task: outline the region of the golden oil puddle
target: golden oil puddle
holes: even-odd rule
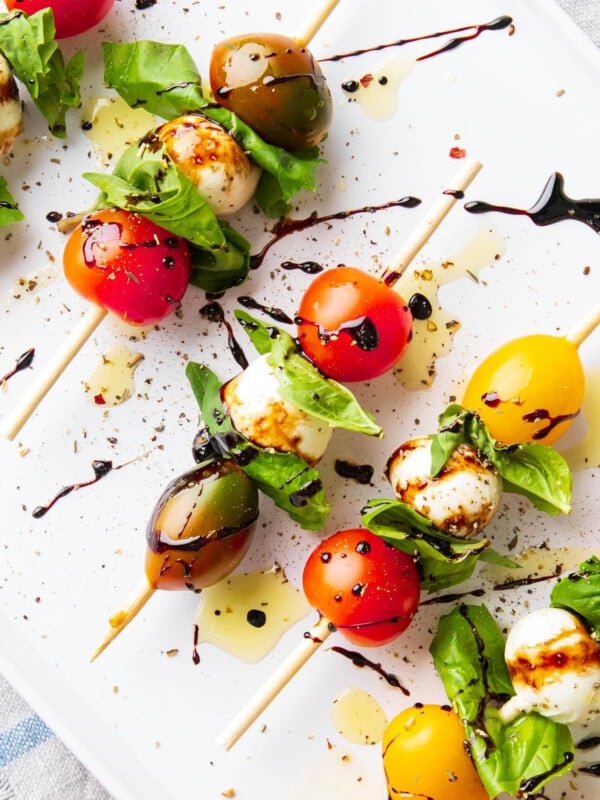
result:
[[[500,566],[488,564],[481,564],[480,575],[483,579],[492,581],[495,586],[508,582],[547,577],[563,575],[576,570],[581,563],[593,555],[592,551],[577,545],[553,548],[541,547],[533,547],[527,548],[517,554],[508,554],[508,557],[519,565],[522,569],[509,569]]]
[[[96,96],[87,101],[82,110],[81,118],[83,130],[91,141],[102,164],[106,166],[116,161],[127,147],[143,136],[156,125],[156,118],[143,108],[132,109],[121,97],[108,97]]]
[[[353,91],[346,91],[349,101],[359,104],[370,118],[377,121],[383,121],[391,118],[398,109],[398,90],[400,85],[410,72],[415,62],[412,58],[402,54],[396,53],[380,62],[369,72],[354,76],[342,84],[343,87],[352,86]]]
[[[333,702],[332,711],[332,721],[337,731],[345,738],[351,742],[364,745],[375,745],[382,739],[387,723],[386,715],[379,703],[368,693],[361,689],[353,687],[345,690],[338,695]]]
[[[600,424],[598,424],[598,408],[600,408],[600,369],[586,370],[586,381],[584,401],[582,407],[582,413],[588,426],[580,441],[562,452],[570,467],[573,472],[600,466]]]
[[[422,294],[428,299],[432,307],[432,314],[427,320],[414,319],[413,337],[395,372],[403,386],[412,391],[426,388],[433,383],[436,373],[435,365],[438,358],[448,355],[451,351],[453,334],[460,328],[460,320],[450,314],[439,304],[438,293],[441,286],[467,276],[477,281],[477,274],[483,268],[491,265],[505,253],[506,247],[504,240],[494,230],[481,228],[475,231],[457,252],[443,262],[420,269],[409,267],[393,288],[408,302],[414,294]]]
[[[143,359],[144,355],[132,351],[124,345],[115,345],[109,351],[102,355],[102,360],[94,369],[84,385],[85,392],[95,404],[100,405],[116,406],[126,401],[134,393],[134,373],[137,366]]]
[[[246,662],[256,663],[272,650],[281,637],[290,627],[309,613],[311,609],[302,592],[289,583],[279,564],[267,570],[233,575],[215,585],[203,590],[195,622],[197,632],[196,643],[210,643]]]

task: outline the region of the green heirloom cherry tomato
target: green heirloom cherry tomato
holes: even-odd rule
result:
[[[308,49],[292,38],[276,34],[249,34],[230,38],[216,45],[212,54],[210,66],[210,82],[213,95],[219,104],[234,112],[262,138],[267,142],[293,152],[306,150],[320,143],[326,136],[332,116],[332,99],[321,69]]]
[[[301,300],[296,321],[298,325],[298,340],[303,351],[325,376],[339,381],[348,382],[368,380],[383,374],[394,366],[407,348],[412,335],[412,317],[408,306],[400,296],[383,282],[353,267],[343,266],[320,273],[307,289]]]
[[[147,527],[146,575],[151,587],[165,590],[200,589],[218,582],[228,575],[238,566],[248,549],[258,516],[258,491],[253,481],[232,462],[213,458],[194,468],[169,484],[156,506]]]
[[[327,619],[352,643],[367,646],[377,646],[392,641],[408,627],[417,609],[420,595],[420,583],[416,566],[409,555],[388,545],[379,537],[365,529],[356,528],[340,531],[322,541],[309,556],[303,574],[303,588],[309,603]]]
[[[29,15],[49,7],[53,10],[56,32],[56,38],[60,39],[77,35],[97,25],[109,12],[115,0],[79,0],[75,2],[71,0],[4,0],[8,10],[20,10]]]
[[[106,209],[88,214],[68,239],[64,252],[63,261],[65,276],[73,288],[82,296],[131,324],[138,325],[153,324],[163,319],[175,309],[182,298],[188,285],[191,267],[189,246],[183,238],[175,236],[153,222],[137,214],[117,209]]]

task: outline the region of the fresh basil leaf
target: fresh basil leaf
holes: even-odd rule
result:
[[[83,73],[85,56],[83,52],[78,52],[66,63],[55,39],[55,29],[53,13],[50,9],[44,9],[29,16],[19,10],[0,14],[0,51],[6,58],[14,74],[27,89],[33,101],[46,120],[53,135],[63,139],[66,135],[66,113],[69,108],[77,108],[80,104],[80,81]]]
[[[7,180],[0,175],[0,227],[7,226],[15,222],[23,220],[24,216],[18,207],[8,188]]]
[[[505,491],[519,494],[527,498],[538,509],[551,514],[570,513],[572,478],[568,465],[564,458],[553,448],[536,443],[526,443],[508,446],[499,446],[491,436],[486,425],[476,413],[467,410],[457,404],[450,404],[440,416],[438,432],[432,435],[432,475],[437,476],[457,446],[464,443],[471,445],[480,452],[481,456],[492,464],[502,478]]]
[[[249,270],[250,248],[250,243],[226,221],[219,220],[221,228],[230,247],[217,249],[216,253],[211,249],[201,249],[191,245],[192,265],[190,283],[210,293],[219,294],[234,286],[240,285],[246,278]]]
[[[232,458],[256,484],[259,490],[271,498],[277,506],[288,513],[290,517],[305,529],[318,530],[323,527],[329,512],[329,505],[326,501],[320,477],[317,471],[293,453],[284,453],[255,446],[236,431],[224,411],[220,396],[220,383],[215,374],[205,366],[190,361],[186,368],[186,374],[198,403],[203,420],[216,444],[225,457]]]
[[[147,40],[123,44],[104,42],[102,48],[104,63],[104,82],[117,91],[132,108],[143,106],[146,110],[165,119],[171,119],[190,111],[195,111],[208,103],[202,92],[202,80],[194,62],[185,46],[162,43]]]
[[[494,464],[503,479],[504,490],[522,495],[531,501],[536,508],[551,514],[570,513],[571,509],[572,476],[567,463],[561,454],[550,447],[535,443],[523,443],[514,448],[496,449]]]
[[[84,173],[83,177],[102,191],[97,207],[114,206],[142,214],[167,230],[186,239],[205,255],[195,254],[191,283],[209,291],[221,291],[242,281],[249,269],[249,243],[227,223],[221,222],[195,186],[176,166],[166,153],[163,145],[157,146],[154,140],[149,147],[142,140],[141,144],[131,145],[123,154],[116,165],[113,174],[101,173]]]
[[[553,588],[550,597],[552,606],[564,608],[574,612],[580,616],[591,630],[597,639],[600,639],[600,558],[593,556],[580,564],[577,570],[560,578]]]
[[[566,772],[571,768],[574,746],[568,727],[536,714],[523,714],[506,725],[499,718],[497,706],[514,694],[504,659],[504,641],[501,631],[486,607],[462,604],[440,619],[430,650],[447,694],[463,724],[470,752],[484,786],[491,798],[506,792],[512,796],[537,791],[550,780]]]
[[[367,506],[363,509],[362,524],[389,544],[417,557],[421,578],[421,586],[430,593],[437,592],[465,581],[471,576],[478,560],[482,559],[511,568],[517,565],[491,549],[489,540],[462,539],[448,535],[438,530],[431,522],[408,505],[394,499],[376,499],[368,502]]]
[[[383,436],[382,428],[376,423],[371,415],[364,411],[352,393],[344,386],[336,381],[324,377],[314,365],[304,357],[294,339],[286,332],[274,326],[267,326],[244,311],[238,310],[234,313],[248,334],[252,342],[256,342],[258,351],[262,354],[269,352],[268,362],[274,370],[279,383],[279,392],[281,396],[308,414],[321,420],[330,426],[381,437]]]
[[[321,159],[317,147],[302,153],[290,153],[265,141],[231,111],[212,102],[202,94],[201,78],[189,53],[182,45],[177,46],[151,41],[139,41],[115,45],[104,45],[105,82],[113,88],[133,107],[143,105],[145,109],[169,120],[185,113],[198,111],[222,125],[256,164],[264,170],[254,199],[267,218],[281,216],[290,210],[289,200],[301,190],[316,191],[316,172]]]

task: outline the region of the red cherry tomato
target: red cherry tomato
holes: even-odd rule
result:
[[[70,0],[4,0],[9,11],[15,9],[20,10],[29,15],[49,7],[53,10],[56,30],[56,39],[65,38],[77,35],[97,25],[109,12],[115,0],[80,0],[76,4]]]
[[[340,531],[322,541],[308,558],[303,575],[303,587],[308,601],[350,641],[359,645],[376,646],[393,640],[408,627],[418,607],[420,591],[420,583],[416,567],[410,555],[388,545],[380,538],[366,529],[357,528]]]
[[[412,335],[412,318],[408,306],[398,294],[379,280],[353,267],[344,266],[321,273],[309,286],[301,301],[298,312],[298,339],[305,354],[328,377],[341,381],[363,381],[379,376],[393,367],[405,351]]]
[[[66,278],[75,290],[81,295],[131,324],[140,325],[152,324],[161,320],[174,310],[185,293],[190,277],[190,252],[187,242],[138,214],[116,209],[105,209],[88,215],[72,233],[65,247],[63,259]]]
[[[210,85],[217,102],[235,113],[266,141],[289,151],[304,151],[316,145],[325,138],[332,116],[332,99],[321,69],[309,50],[292,38],[278,34],[259,34],[232,37],[216,45],[211,56],[210,71]]]

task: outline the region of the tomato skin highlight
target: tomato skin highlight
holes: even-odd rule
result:
[[[303,588],[309,603],[336,627],[351,642],[365,646],[377,646],[392,641],[408,627],[418,607],[420,592],[420,583],[416,567],[410,555],[388,545],[380,538],[366,529],[357,528],[340,531],[322,541],[309,556],[303,572]]]
[[[326,376],[342,382],[364,381],[380,376],[395,366],[407,348],[412,335],[412,317],[408,306],[400,296],[382,282],[354,267],[342,266],[322,273],[309,285],[300,302],[297,317],[297,334],[300,345],[307,356]]]
[[[219,104],[234,112],[264,140],[291,152],[304,151],[320,143],[326,136],[332,116],[332,98],[319,65],[310,52],[293,38],[273,33],[258,33],[232,37],[217,44],[212,53],[210,67],[210,82],[213,95]]]
[[[466,388],[463,401],[465,407],[478,413],[496,440],[506,446],[523,442],[537,442],[544,445],[552,445],[566,432],[579,412],[583,401],[585,382],[585,374],[575,345],[564,337],[537,334],[512,340],[491,353],[475,370]]]
[[[20,10],[29,15],[49,7],[53,10],[57,39],[72,37],[82,33],[97,25],[110,12],[115,0],[80,0],[75,4],[70,0],[5,0],[8,10]]]
[[[448,706],[427,705],[417,704],[398,714],[387,726],[382,742],[383,762],[388,788],[389,800],[408,800],[425,797],[434,800],[489,800],[489,796],[482,784],[475,767],[464,748],[464,731],[457,714]]]
[[[72,233],[66,244],[63,257],[64,272],[69,283],[80,295],[133,325],[145,325],[159,322],[172,312],[183,297],[189,282],[191,266],[189,246],[185,240],[174,235],[140,215],[118,209],[105,209],[88,215]]]

